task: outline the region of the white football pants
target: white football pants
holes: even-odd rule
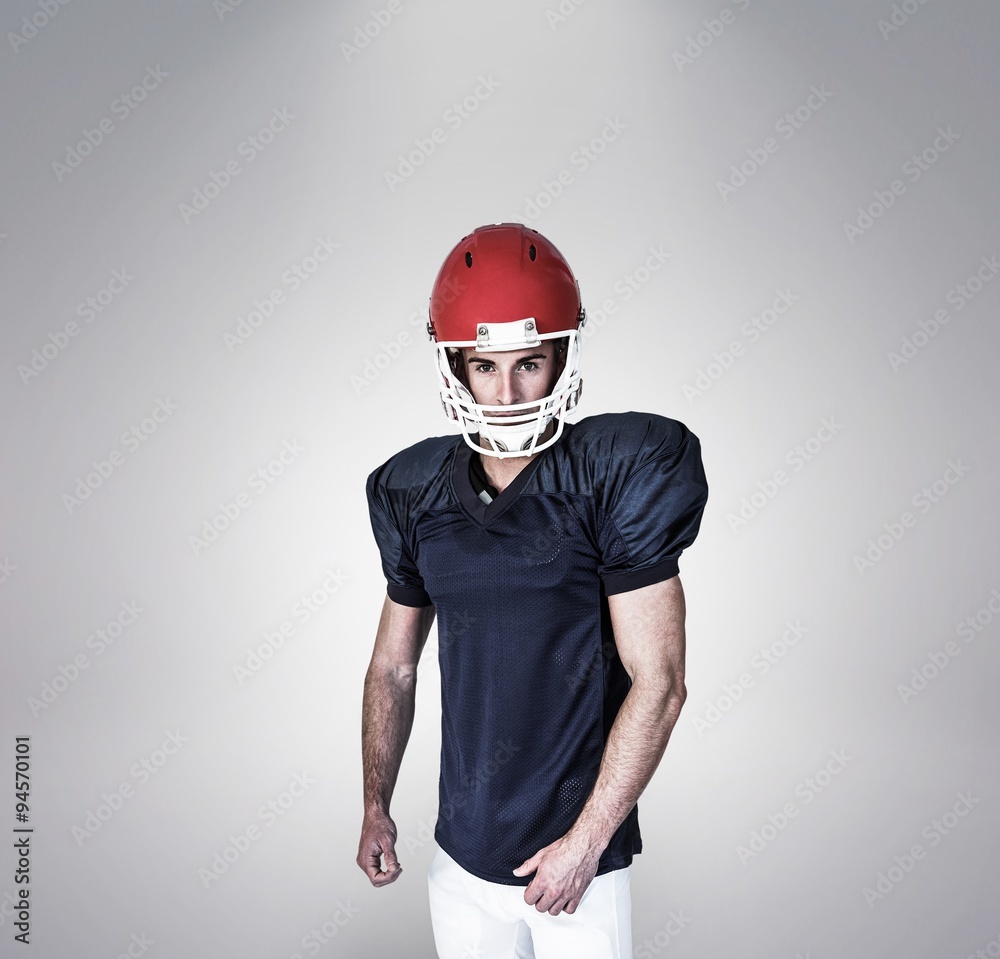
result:
[[[467,872],[439,846],[428,873],[429,900],[433,932],[439,959],[621,959],[632,959],[631,926],[630,867],[597,876],[587,888],[575,913],[553,916],[524,902],[524,886],[499,884],[483,880]]]

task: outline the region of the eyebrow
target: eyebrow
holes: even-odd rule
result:
[[[522,363],[530,360],[543,359],[547,359],[546,354],[539,353],[521,357],[517,362]],[[491,364],[495,361],[485,359],[485,357],[471,356],[466,360],[469,364],[477,362],[487,364]]]

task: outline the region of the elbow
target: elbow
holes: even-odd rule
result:
[[[675,722],[680,714],[687,697],[687,690],[682,678],[672,684],[666,689],[664,697],[664,712],[668,716]]]
[[[366,683],[393,690],[398,693],[410,692],[415,689],[417,677],[417,668],[415,664],[392,662],[374,662],[370,664],[366,679]]]
[[[687,688],[682,680],[671,687],[667,693],[667,711],[676,719],[680,715],[687,697]]]
[[[645,700],[666,720],[676,721],[687,698],[687,691],[682,677],[674,676],[660,676],[655,679],[638,676],[633,681],[632,688]]]
[[[396,686],[402,690],[410,690],[415,688],[417,680],[417,664],[398,664],[393,666],[386,671],[386,678]]]

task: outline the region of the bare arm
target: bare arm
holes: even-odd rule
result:
[[[571,832],[580,835],[600,855],[649,782],[662,757],[686,697],[684,681],[685,637],[685,601],[679,576],[639,589],[608,597],[618,654],[633,683],[618,713],[606,743],[598,779]]]
[[[685,629],[685,600],[679,576],[609,597],[609,608],[619,656],[633,683],[609,733],[596,783],[572,828],[560,839],[542,849],[513,872],[522,876],[537,872],[523,897],[539,911],[573,913],[596,872],[598,860],[618,827],[632,809],[657,768],[686,697],[684,681]]]
[[[375,887],[395,881],[401,871],[395,852],[396,828],[388,812],[404,751],[411,731],[414,713],[417,664],[435,615],[434,607],[411,607],[398,604],[386,597],[381,614],[372,657],[365,679],[362,713],[362,752],[364,795],[364,817],[357,861]],[[384,854],[386,869],[381,870],[381,858]]]

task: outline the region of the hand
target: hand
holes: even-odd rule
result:
[[[523,899],[529,905],[534,905],[538,912],[547,912],[554,916],[564,911],[568,914],[574,913],[588,887],[596,875],[600,851],[575,839],[568,833],[555,842],[542,848],[513,871],[514,875],[525,876],[534,871],[535,876],[526,888]]]
[[[401,873],[402,869],[396,857],[395,844],[397,833],[395,823],[387,813],[372,813],[365,816],[363,824],[357,859],[357,864],[367,875],[373,886],[378,887],[387,885],[395,881]],[[381,870],[381,858],[384,854],[386,867],[385,871]]]

